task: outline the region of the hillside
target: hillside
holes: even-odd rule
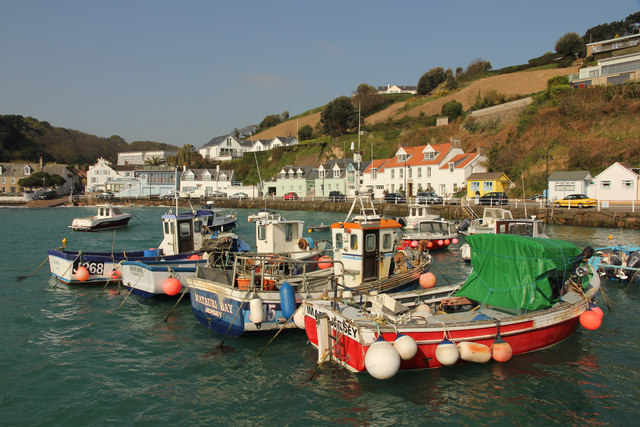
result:
[[[365,124],[374,124],[386,121],[391,118],[396,120],[406,116],[417,116],[423,113],[428,116],[440,114],[443,104],[453,99],[461,103],[466,111],[474,102],[479,90],[481,94],[493,90],[508,97],[524,96],[545,90],[548,79],[556,76],[577,73],[578,67],[574,68],[547,69],[532,71],[524,71],[515,73],[493,76],[475,81],[463,88],[449,95],[421,104],[409,109],[405,109],[407,102],[398,102],[379,112],[365,118]],[[284,122],[253,136],[252,139],[267,139],[279,136],[297,136],[297,129],[308,123],[313,129],[320,120],[320,113],[315,113],[310,115]]]

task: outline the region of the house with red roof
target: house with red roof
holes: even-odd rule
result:
[[[375,197],[382,197],[385,192],[403,192],[408,197],[415,196],[417,192],[431,190],[442,196],[448,196],[465,187],[467,177],[473,173],[486,172],[485,162],[487,158],[477,153],[466,153],[462,150],[459,139],[453,138],[447,143],[411,147],[401,146],[392,158],[375,160],[363,171],[363,186],[374,192]]]

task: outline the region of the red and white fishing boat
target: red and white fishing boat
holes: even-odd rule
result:
[[[416,225],[416,229],[405,233],[402,238],[402,246],[404,249],[415,248],[434,250],[447,248],[451,244],[458,244],[457,232],[455,224],[444,219],[439,218],[437,219],[424,219],[419,221]]]
[[[579,322],[588,329],[598,328],[602,320],[602,311],[592,304],[601,284],[594,267],[588,265],[583,252],[573,244],[559,240],[533,238],[514,235],[479,234],[468,238],[473,253],[473,270],[464,284],[446,286],[394,294],[367,296],[362,299],[308,299],[303,302],[304,327],[309,340],[318,350],[318,362],[333,361],[353,372],[367,371],[377,379],[389,379],[399,370],[434,368],[467,361],[475,362],[506,361],[515,355],[549,347],[567,338],[576,330]]]

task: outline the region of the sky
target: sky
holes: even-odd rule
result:
[[[465,68],[476,58],[490,61],[494,69],[526,63],[529,59],[554,50],[556,41],[567,32],[582,34],[595,25],[621,20],[640,9],[640,0],[584,1],[573,3],[554,0],[508,1],[348,0],[293,1],[151,0],[39,0],[0,0],[0,114],[16,114],[103,137],[118,135],[129,142],[145,140],[200,147],[213,138],[261,121],[265,116],[286,111],[292,116],[325,104],[340,96],[349,96],[362,82],[376,87],[391,84],[416,86],[421,75],[435,67]]]

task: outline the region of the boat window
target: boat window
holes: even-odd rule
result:
[[[265,240],[266,238],[266,227],[263,225],[259,225],[257,229],[257,239],[261,241]]]
[[[202,229],[202,222],[200,221],[195,221],[194,224],[194,233],[200,233]]]
[[[164,234],[169,234],[170,232],[169,224],[168,222],[164,222]]]
[[[335,245],[336,249],[342,249],[343,247],[343,233],[336,233],[335,238]]]
[[[358,246],[358,236],[353,234],[352,234],[350,238],[350,248],[353,250],[357,250]]]
[[[393,243],[392,235],[389,233],[385,233],[383,236],[383,250],[387,251],[392,249],[392,241]]]
[[[100,216],[104,216],[103,209],[104,208],[99,208],[98,215]]]
[[[289,242],[293,240],[293,224],[289,223],[287,224],[285,224],[285,241]]]
[[[121,211],[117,208],[112,208],[112,213],[115,214],[121,214]]]
[[[368,234],[366,237],[365,244],[365,248],[367,252],[372,252],[376,250],[376,236],[373,234]]]
[[[180,223],[179,226],[180,237],[184,237],[189,236],[191,231],[190,228],[190,224],[186,222],[182,222],[184,223]]]
[[[515,234],[525,236],[530,236],[532,235],[532,231],[531,224],[522,223],[518,223],[516,224],[512,224],[509,231],[510,234]]]

